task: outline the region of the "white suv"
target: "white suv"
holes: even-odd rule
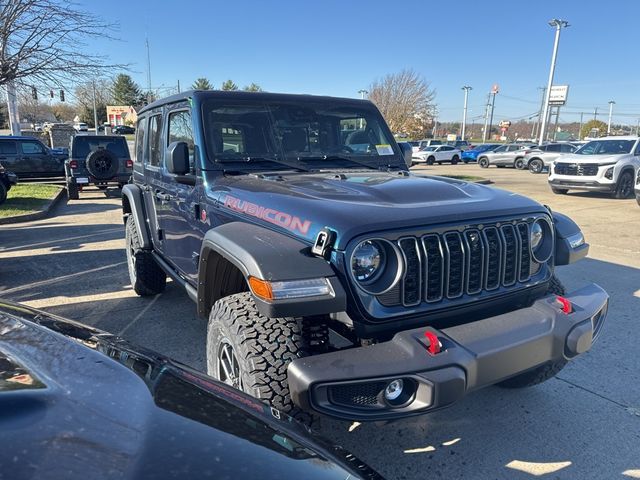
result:
[[[516,168],[527,169],[533,173],[542,173],[542,171],[550,166],[555,160],[559,159],[562,155],[575,152],[577,148],[573,145],[568,143],[551,143],[543,145],[537,147],[525,155],[523,159],[518,159],[516,162]]]
[[[619,136],[615,137],[605,137],[590,141],[572,154],[564,155],[550,166],[548,180],[553,192],[557,194],[565,194],[570,190],[586,190],[608,192],[615,198],[632,198],[634,193],[634,181],[640,167],[640,138],[635,136]]]
[[[432,165],[435,163],[441,164],[444,162],[449,162],[454,165],[455,165],[459,162],[461,154],[461,150],[449,145],[441,145],[437,146],[429,146],[425,147],[418,152],[412,154],[412,164],[425,163],[428,165]]]

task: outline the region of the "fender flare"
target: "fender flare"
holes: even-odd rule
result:
[[[583,258],[588,254],[589,248],[589,244],[585,242],[581,245],[575,248],[571,246],[569,238],[582,233],[580,228],[572,219],[565,215],[557,212],[552,213],[556,241],[554,258],[555,257],[555,266],[567,265],[575,262]]]
[[[222,257],[238,268],[247,281],[251,276],[272,282],[279,281],[327,278],[333,290],[333,294],[321,297],[313,297],[285,299],[268,302],[254,296],[258,310],[267,317],[320,315],[321,314],[346,311],[346,293],[330,264],[322,258],[311,254],[310,246],[294,238],[257,225],[241,222],[230,222],[211,229],[206,233],[202,243],[198,276],[198,315],[205,317],[209,314],[206,308],[210,305],[211,285],[207,286],[208,269],[217,267],[206,262],[213,262]]]
[[[142,191],[138,185],[132,184],[126,184],[122,190],[123,220],[126,226],[127,219],[131,215],[134,217],[138,236],[141,241],[143,249],[152,249],[151,237],[146,220]]]

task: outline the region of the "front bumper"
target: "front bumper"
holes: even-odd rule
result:
[[[532,306],[517,311],[454,327],[438,330],[428,327],[400,332],[387,342],[293,360],[288,367],[288,382],[293,401],[300,407],[338,418],[363,421],[394,419],[425,413],[450,405],[472,390],[496,383],[551,361],[567,360],[587,351],[598,336],[605,319],[608,305],[608,295],[599,286],[592,284],[566,296],[572,305],[573,311],[567,315],[562,311],[554,294],[536,301]],[[384,399],[384,391],[389,382],[401,378],[409,394],[405,399],[391,403]],[[425,332],[435,334],[442,345],[440,353],[429,353]]]
[[[612,183],[604,184],[597,181],[575,181],[567,180],[556,179],[552,180],[549,180],[549,185],[553,187],[570,189],[577,190],[596,191],[607,192],[611,192],[615,190],[616,184]]]

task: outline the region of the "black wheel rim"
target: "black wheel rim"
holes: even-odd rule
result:
[[[130,274],[132,281],[135,277],[135,264],[136,260],[135,253],[131,240],[127,237],[126,248],[127,260]]]
[[[541,170],[539,162],[534,162],[532,166],[532,170],[536,173],[539,173],[540,169]]]
[[[237,389],[242,390],[242,384],[239,365],[233,346],[226,341],[222,341],[218,350],[217,367],[217,376],[220,381]]]
[[[110,158],[106,157],[99,157],[94,163],[94,167],[97,172],[101,174],[105,174],[111,170],[112,163]]]
[[[628,175],[625,175],[621,178],[620,183],[620,187],[619,191],[621,196],[625,198],[630,196],[630,195],[632,191],[632,177]]]

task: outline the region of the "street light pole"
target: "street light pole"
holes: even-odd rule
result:
[[[463,118],[461,134],[461,140],[465,140],[466,126],[467,114],[468,96],[468,92],[473,89],[472,88],[471,86],[463,86],[462,88],[464,91],[464,99]]]
[[[489,93],[488,97],[485,111],[484,124],[482,143],[486,143],[487,133],[487,128],[489,117],[489,110],[491,97],[491,93]]]
[[[488,127],[489,131],[489,139],[491,139],[491,131],[494,113],[495,101],[496,96],[497,92],[495,90],[492,94],[491,111],[489,125]]]
[[[607,134],[609,135],[611,131],[612,115],[613,106],[616,102],[612,100],[608,102],[609,104],[609,114],[608,119]]]
[[[539,143],[542,144],[544,140],[547,123],[547,118],[549,110],[549,101],[554,75],[557,55],[561,29],[569,26],[568,22],[560,19],[552,19],[549,23],[549,25],[556,28],[554,44],[552,56],[547,87],[545,94],[544,110],[540,132]]]

